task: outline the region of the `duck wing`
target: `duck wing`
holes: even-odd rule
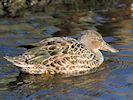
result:
[[[65,44],[67,42],[66,39],[69,40],[69,38],[66,38],[62,37],[64,38],[58,37],[53,37],[55,38],[51,38],[43,39],[42,41],[32,44],[24,45],[20,45],[17,47],[22,47],[28,49],[26,50],[31,49],[32,49],[36,47],[45,46],[45,45],[48,46],[48,45],[51,46],[49,45],[61,44]],[[71,38],[70,40],[72,40]],[[74,40],[75,40],[75,39],[74,38]]]
[[[73,42],[77,41],[78,42],[77,40],[73,39],[69,38],[71,39],[67,38],[56,37],[52,38],[48,38],[41,41],[32,45],[32,47],[35,47],[28,50],[23,54],[19,56],[15,57],[4,57],[11,62],[24,62],[28,64],[29,63],[40,63],[42,62],[50,57],[54,56],[58,56],[63,55],[68,53],[69,49],[73,43]]]

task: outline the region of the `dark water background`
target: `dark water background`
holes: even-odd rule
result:
[[[18,18],[0,18],[0,100],[33,100],[31,99],[38,100],[133,100],[133,20],[130,16],[128,9],[124,10],[118,9],[111,12],[105,12],[95,13],[90,11],[62,13],[53,17],[42,13],[37,14],[33,15],[28,15],[28,17]],[[43,39],[48,37],[59,36],[66,36],[76,38],[80,36],[79,32],[86,29],[91,29],[99,31],[104,37],[104,39],[116,48],[120,50],[120,52],[116,54],[109,53],[107,52],[103,52],[105,58],[105,62],[101,66],[105,66],[105,69],[93,74],[74,77],[64,78],[57,76],[53,77],[53,76],[32,75],[20,74],[19,70],[14,66],[10,63],[6,61],[3,57],[7,55],[10,56],[15,56],[22,53],[26,50],[17,46],[37,42]]]

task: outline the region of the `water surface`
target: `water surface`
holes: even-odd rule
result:
[[[67,21],[68,17],[67,15],[64,19],[48,16],[41,14],[42,15],[31,16],[27,18],[17,18],[13,19],[3,18],[0,19],[0,100],[30,100],[34,99],[39,100],[132,100],[133,98],[133,20],[129,17],[122,16],[118,16],[112,19],[111,14],[109,18],[103,14],[98,14],[93,16],[92,20],[90,16],[88,16],[89,22],[87,22],[83,19],[88,17],[86,16],[77,20],[77,17],[73,16],[73,20]],[[85,29],[89,29],[98,30],[104,37],[104,39],[116,48],[120,50],[120,52],[116,54],[109,53],[107,52],[103,52],[105,58],[105,62],[100,66],[104,66],[104,70],[98,72],[93,74],[74,77],[70,77],[64,78],[60,76],[55,77],[51,76],[35,75],[21,74],[17,67],[14,66],[10,63],[6,61],[3,57],[7,55],[10,56],[15,56],[23,53],[26,50],[17,46],[27,44],[38,42],[44,38],[55,36],[66,36],[76,38],[80,36],[79,32]],[[72,16],[72,14],[69,15]]]

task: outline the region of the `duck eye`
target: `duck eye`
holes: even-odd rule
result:
[[[102,39],[98,39],[98,41],[103,42],[103,40]]]

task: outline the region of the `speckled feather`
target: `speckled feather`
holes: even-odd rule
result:
[[[94,72],[100,65],[103,61],[103,57],[101,52],[99,50],[103,49],[104,50],[108,50],[112,52],[117,52],[115,49],[110,46],[103,40],[101,35],[98,32],[94,31],[87,30],[80,39],[80,40],[73,39],[73,38],[62,37],[58,37],[48,38],[43,40],[38,43],[33,44],[33,48],[28,49],[25,53],[19,56],[15,57],[10,57],[6,56],[5,58],[12,63],[20,68],[22,72],[33,74],[44,74],[42,73],[49,74],[59,74],[72,75],[76,75],[90,73]]]
[[[22,62],[19,64],[23,64],[23,66],[21,68],[22,71],[25,72],[32,74],[40,74],[44,73],[57,74],[78,74],[88,72],[96,66],[95,64],[97,64],[98,67],[98,59],[96,59],[96,57],[95,53],[91,50],[86,49],[85,46],[78,41],[74,39],[70,38],[66,38],[66,37],[63,38],[57,37],[53,38],[51,38],[45,39],[40,42],[36,44],[34,44],[35,48],[31,49],[30,49],[21,56],[11,58],[7,57],[6,58],[6,59],[10,59],[11,62],[17,63]],[[26,66],[29,65],[31,66]]]

